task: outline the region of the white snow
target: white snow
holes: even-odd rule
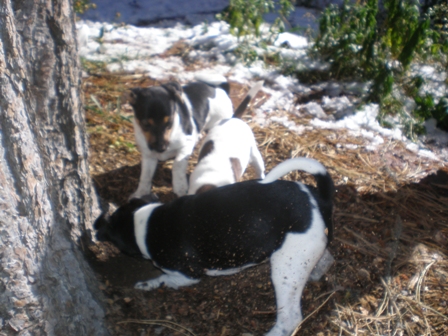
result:
[[[430,159],[442,159],[425,148],[420,141],[417,145],[406,139],[399,128],[389,129],[381,127],[376,119],[378,112],[378,106],[374,104],[365,105],[357,112],[351,101],[346,95],[361,95],[367,93],[370,83],[340,83],[336,82],[322,83],[314,87],[323,91],[322,103],[313,102],[299,106],[294,105],[294,94],[310,92],[310,87],[302,84],[295,78],[283,76],[260,60],[247,65],[237,62],[232,52],[238,45],[238,39],[229,33],[229,25],[224,22],[213,21],[214,15],[228,5],[228,1],[214,0],[201,1],[151,0],[141,1],[112,2],[105,0],[95,0],[98,9],[88,11],[77,24],[80,56],[87,60],[105,62],[109,71],[116,71],[142,74],[161,81],[175,78],[182,83],[194,80],[195,76],[203,74],[213,74],[224,75],[230,80],[249,85],[262,78],[265,82],[263,89],[270,97],[255,112],[255,121],[262,125],[267,125],[270,121],[280,123],[298,133],[302,133],[306,128],[289,120],[286,112],[295,113],[299,110],[314,116],[309,127],[332,129],[347,129],[352,135],[366,139],[365,149],[372,150],[389,139],[404,141],[408,149]],[[306,52],[310,45],[307,38],[297,33],[281,33],[273,45],[266,48],[257,47],[257,53],[277,53],[300,67],[321,68],[326,66],[307,57]],[[427,81],[422,90],[431,91],[439,98],[447,95],[446,74],[428,65],[412,67],[413,74],[421,76]],[[298,7],[292,20],[294,24],[306,28],[317,27],[315,19],[318,12]],[[444,147],[448,143],[448,135],[436,128],[434,122],[428,121],[427,126],[429,133],[424,139],[431,139]],[[175,44],[181,42],[188,46],[188,50],[182,58],[178,56],[160,56]],[[141,23],[155,22],[159,23],[164,20],[167,27],[138,27],[128,24],[118,24],[113,22]],[[175,24],[173,20],[198,23],[192,26]],[[192,64],[196,62],[203,65],[199,67],[186,67],[186,61]],[[270,27],[266,24],[261,29],[266,32]],[[96,22],[88,20],[107,20],[108,22]],[[117,12],[121,13],[120,17],[115,16]],[[283,111],[283,115],[279,115],[278,111]]]

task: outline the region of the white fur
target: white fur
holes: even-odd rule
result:
[[[181,273],[176,271],[172,271],[165,269],[161,270],[166,274],[162,274],[162,275],[154,279],[149,280],[136,283],[135,288],[148,291],[155,289],[159,287],[163,284],[170,288],[177,289],[180,287],[193,285],[198,283],[201,281],[198,279],[192,279],[187,277]]]
[[[133,121],[136,142],[140,151],[142,156],[141,171],[138,188],[129,198],[137,198],[151,193],[152,180],[157,167],[158,161],[163,161],[174,158],[173,167],[173,190],[176,195],[181,196],[185,195],[188,190],[188,182],[186,174],[189,159],[199,138],[199,134],[194,126],[191,136],[184,133],[180,124],[179,115],[175,113],[173,128],[171,134],[170,143],[167,149],[162,153],[157,152],[149,149],[143,133],[136,120]],[[210,110],[204,128],[206,130],[213,126],[219,120],[231,117],[233,113],[232,103],[226,92],[218,88],[214,98],[209,98]],[[189,110],[192,110],[187,96],[183,93],[183,98]],[[191,111],[191,123],[195,126]]]
[[[306,283],[315,267],[323,256],[327,245],[327,237],[325,233],[326,225],[319,209],[317,202],[307,186],[297,182],[298,187],[308,195],[312,207],[311,220],[308,230],[302,233],[294,232],[287,233],[281,247],[270,256],[271,270],[271,279],[274,286],[277,310],[277,316],[276,325],[265,335],[270,336],[289,336],[302,320],[301,303],[301,296]],[[181,286],[188,286],[198,283],[200,279],[192,279],[176,271],[161,269],[166,273],[157,278],[137,283],[135,288],[149,290],[157,288],[162,284],[175,289]],[[300,158],[286,161],[288,164],[281,164],[272,170],[266,178],[264,183],[275,176],[288,173],[292,170],[300,169],[315,174],[323,174],[327,171],[316,160]],[[151,206],[147,206],[136,212],[134,216],[135,223],[135,233],[142,253],[148,255],[147,249],[140,246],[146,239],[137,236],[140,235],[146,237],[147,230],[139,226],[146,223],[154,208],[161,204],[156,204]],[[232,269],[220,270],[210,269],[206,271],[207,275],[214,276],[234,274],[254,264],[250,264]]]
[[[298,183],[303,191],[307,192],[314,207],[312,213],[312,222],[308,231],[304,233],[288,233],[284,242],[280,249],[273,253],[270,260],[271,264],[271,277],[275,292],[277,311],[277,317],[276,324],[265,336],[284,336],[291,335],[297,325],[302,321],[301,304],[301,296],[306,283],[314,267],[318,262],[325,250],[327,242],[327,238],[325,234],[325,223],[318,209],[317,203],[309,191],[307,187],[302,184]]]
[[[148,225],[148,220],[152,213],[154,209],[161,205],[161,203],[152,203],[137,210],[134,214],[134,234],[136,238],[137,244],[144,258],[151,259],[151,256],[147,248],[146,241]]]
[[[315,267],[324,254],[327,243],[327,237],[325,233],[326,225],[321,215],[316,201],[306,186],[300,183],[296,183],[307,194],[313,207],[310,228],[304,233],[291,232],[287,234],[281,247],[270,256],[271,269],[271,279],[274,287],[277,310],[277,317],[276,324],[265,336],[289,336],[302,320],[301,305],[301,296],[306,283]],[[197,284],[201,280],[190,278],[177,271],[162,269],[165,274],[153,279],[136,283],[135,288],[148,291],[157,288],[163,284],[169,288],[178,289],[179,287]],[[142,227],[142,223],[146,223],[153,210],[161,204],[150,204],[142,208],[134,214],[135,226],[135,232],[140,250],[149,257],[146,246],[142,248],[141,244],[146,236],[147,229]],[[255,264],[249,264],[234,269],[218,270],[207,270],[206,274],[210,276],[232,275]]]
[[[272,169],[260,183],[265,184],[273,182],[277,180],[292,171],[297,170],[301,170],[308,173],[313,175],[318,174],[326,175],[326,169],[322,164],[317,161],[313,159],[300,157],[287,160],[281,163]]]
[[[257,178],[264,178],[264,173],[265,169],[263,160],[258,148],[251,128],[242,120],[235,118],[223,120],[212,128],[204,139],[203,144],[213,140],[213,151],[201,159],[190,176],[190,185],[188,194],[195,194],[200,187],[206,184],[210,184],[218,187],[236,182],[230,159],[231,158],[237,158],[240,162],[243,174],[249,162],[253,165]]]
[[[224,90],[220,89],[216,89],[216,94],[214,98],[209,98],[210,110],[206,120],[203,131],[207,131],[217,124],[221,119],[231,118],[233,114],[233,106],[231,101],[228,95]]]
[[[208,270],[206,271],[206,275],[211,276],[223,276],[232,275],[238,273],[247,268],[248,268],[258,265],[256,264],[251,263],[240,267],[228,269],[220,270],[212,270],[214,269]]]

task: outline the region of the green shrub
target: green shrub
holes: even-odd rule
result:
[[[332,4],[323,13],[320,20],[319,33],[312,52],[329,63],[331,76],[337,79],[358,79],[372,81],[372,85],[366,101],[380,103],[380,117],[390,113],[401,113],[407,124],[411,119],[415,124],[407,128],[411,135],[422,130],[421,122],[430,117],[442,118],[444,114],[437,111],[443,109],[436,104],[432,96],[419,97],[418,81],[409,81],[409,67],[413,61],[443,62],[446,69],[448,45],[448,8],[446,4],[433,6],[425,13],[420,9],[418,0],[383,0],[384,10],[379,11],[378,0],[362,0],[355,2],[345,0],[341,8]],[[394,100],[393,90],[402,90],[406,82],[407,92],[415,101],[417,107],[410,119]]]
[[[95,4],[90,2],[90,0],[74,0],[73,4],[75,13],[77,14],[81,14],[85,13],[88,9],[92,9],[96,8],[96,6]]]
[[[294,9],[291,0],[230,0],[230,4],[222,13],[217,15],[217,19],[227,21],[231,28],[231,33],[239,37],[247,35],[255,35],[256,37],[260,37],[260,29],[261,25],[264,21],[263,16],[269,13],[276,12],[280,15],[273,24],[271,29],[274,28],[280,31],[284,31],[284,23],[289,15]]]
[[[234,35],[238,37],[238,47],[231,52],[236,56],[238,61],[241,61],[247,65],[259,60],[263,60],[267,65],[280,66],[283,61],[279,54],[273,53],[268,51],[269,47],[275,40],[279,34],[285,30],[285,22],[287,22],[287,18],[294,9],[293,0],[230,0],[229,6],[221,13],[217,15],[217,19],[227,21],[230,26],[230,32]],[[274,22],[269,28],[269,33],[262,36],[261,26],[264,21],[263,16],[269,13],[277,13],[278,16]]]
[[[428,13],[431,23],[433,31],[432,39],[432,43],[429,49],[429,53],[444,64],[444,67],[447,72],[448,68],[448,4],[440,4],[433,7],[429,8]]]

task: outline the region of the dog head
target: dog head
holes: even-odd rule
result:
[[[161,86],[146,88],[135,88],[124,95],[124,100],[130,103],[133,108],[136,120],[142,131],[145,137],[148,148],[161,153],[166,150],[170,142],[171,133],[173,129],[175,114],[179,103],[183,106],[184,104],[182,96],[182,87],[177,83],[166,83]]]
[[[97,230],[96,237],[98,241],[107,241],[113,244],[122,252],[128,255],[138,257],[142,257],[142,255],[136,241],[134,231],[134,213],[140,208],[148,204],[148,202],[142,199],[133,199],[119,208],[110,216],[104,213],[94,222],[94,229]]]

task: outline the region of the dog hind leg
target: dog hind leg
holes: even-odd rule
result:
[[[263,159],[261,155],[261,154],[256,146],[256,144],[254,144],[254,145],[251,149],[251,157],[250,162],[255,171],[256,175],[256,178],[264,179],[265,175],[265,167]]]
[[[198,279],[193,279],[186,276],[179,272],[175,271],[170,271],[164,270],[165,273],[158,277],[154,279],[149,280],[136,283],[134,288],[148,291],[155,289],[159,287],[163,284],[170,288],[177,289],[180,287],[188,286],[196,284],[201,281]]]
[[[275,292],[277,311],[277,318],[276,323],[272,329],[265,335],[270,336],[286,336],[291,335],[295,328],[302,320],[301,305],[301,300],[302,292],[308,279],[310,274],[322,255],[326,247],[326,238],[324,232],[320,233],[319,231],[324,231],[313,229],[313,224],[307,233],[289,233],[286,238],[281,248],[274,253],[271,257],[271,277]]]

